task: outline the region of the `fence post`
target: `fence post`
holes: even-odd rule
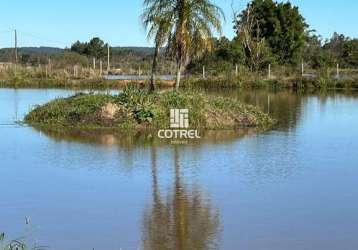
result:
[[[204,65],[202,71],[203,79],[207,78],[206,77],[205,70],[205,66]]]
[[[337,63],[336,73],[336,77],[339,78],[340,74],[339,64]]]
[[[99,64],[100,62],[100,75],[102,75],[102,60],[100,60]]]
[[[235,76],[238,77],[238,64],[236,64],[235,67]]]
[[[48,74],[51,74],[51,60],[52,59],[48,58]]]
[[[74,65],[73,68],[74,77],[77,78],[78,76],[78,70],[77,65]]]
[[[93,68],[95,71],[96,67],[96,60],[94,56],[93,58]]]
[[[303,77],[304,73],[304,64],[302,60],[301,69],[301,74]]]
[[[268,79],[271,79],[271,64],[269,64],[268,67]]]

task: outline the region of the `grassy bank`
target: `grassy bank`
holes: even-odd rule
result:
[[[240,71],[237,76],[231,72],[225,74],[211,75],[204,78],[198,75],[188,75],[184,77],[181,86],[188,88],[215,88],[219,89],[228,88],[249,88],[253,89],[268,88],[297,89],[358,89],[358,75],[344,75],[340,78],[336,78],[334,75],[315,72],[311,74],[309,73],[303,76],[290,72],[283,72],[272,75],[269,79],[266,74],[244,71]],[[148,81],[142,80],[104,80],[101,76],[90,71],[90,73],[76,77],[70,75],[64,71],[60,71],[47,76],[42,75],[29,72],[29,70],[23,69],[17,71],[17,73],[12,72],[5,74],[0,72],[0,87],[17,88],[77,88],[100,89],[122,89],[130,83],[135,83],[138,87],[142,87],[148,85]],[[158,81],[156,83],[157,88],[164,87],[170,87],[174,86],[174,81]]]
[[[236,78],[226,77],[213,77],[205,79],[199,78],[191,78],[187,79],[183,82],[183,86],[186,87],[193,88],[197,87],[204,88],[215,88],[219,89],[228,88],[248,88],[252,89],[269,88],[296,89],[358,89],[358,80],[351,78],[345,78],[337,79],[329,77],[321,77],[321,76],[314,78],[307,77],[295,76],[280,78],[267,79],[267,78],[251,76],[252,77],[240,77]]]
[[[143,87],[147,85],[147,81],[140,80],[136,81],[132,80],[106,80],[102,78],[75,79],[66,79],[44,78],[31,78],[13,77],[15,78],[4,80],[0,80],[0,87],[7,88],[76,88],[81,89],[85,88],[90,89],[122,89],[129,84],[135,84],[139,87]],[[157,81],[157,87],[170,87],[174,85],[174,81]]]
[[[252,89],[269,88],[296,89],[358,89],[358,80],[352,79],[337,79],[322,77],[313,78],[295,77],[290,77],[278,79],[248,78],[240,78],[236,79],[223,77],[212,77],[204,79],[195,77],[183,78],[182,87],[189,88],[215,88],[219,89],[228,88],[248,88]],[[14,78],[10,80],[0,80],[0,87],[17,88],[73,88],[104,89],[122,89],[130,83],[135,84],[139,87],[143,87],[149,84],[147,81],[139,80],[105,80],[101,78],[83,79],[56,79],[34,78]],[[172,87],[175,83],[172,81],[156,81],[156,88],[167,87]]]
[[[74,74],[73,69],[53,69],[44,71],[44,67],[26,67],[18,65],[16,71],[13,65],[5,69],[0,66],[0,87],[17,88],[78,88],[101,89],[106,89],[110,88],[115,89],[120,89],[131,83],[135,82],[139,86],[143,86],[147,84],[147,82],[142,80],[135,81],[131,80],[105,80],[102,76],[99,71],[94,71],[93,69],[83,68]],[[171,86],[175,83],[172,81],[158,81],[158,86]]]
[[[259,110],[255,107],[243,104],[236,100],[228,98],[218,97],[213,97],[199,92],[191,91],[181,91],[177,92],[169,91],[149,93],[131,85],[118,95],[92,94],[80,94],[70,97],[57,99],[46,104],[35,108],[25,117],[25,122],[35,126],[67,127],[80,128],[128,128],[141,129],[170,128],[169,117],[170,108],[182,108],[189,109],[190,114],[190,128],[218,129],[229,129],[245,127],[253,127],[266,128],[271,126],[274,122],[270,117]]]
[[[295,71],[286,69],[273,71],[269,79],[267,72],[252,72],[245,69],[241,69],[236,73],[231,71],[218,73],[208,72],[205,79],[201,75],[195,74],[186,75],[183,79],[181,86],[188,88],[215,88],[219,89],[226,88],[249,88],[253,89],[266,88],[305,89],[358,89],[358,72],[354,71],[342,71],[339,79],[335,77],[335,73],[323,71],[309,71],[303,76]],[[19,66],[16,71],[12,68],[0,70],[0,87],[17,88],[76,88],[99,89],[121,89],[131,83],[135,83],[137,86],[142,87],[148,85],[148,81],[142,80],[106,80],[97,72],[90,69],[83,69],[75,75],[70,69],[54,70],[45,74],[42,69],[21,67]],[[157,80],[156,84],[158,88],[163,87],[172,87],[175,81],[161,81]]]
[[[182,87],[189,88],[215,88],[219,89],[226,88],[246,88],[251,89],[270,88],[293,89],[358,89],[358,80],[352,79],[336,79],[321,77],[313,79],[299,77],[295,78],[293,77],[278,79],[263,79],[259,78],[249,79],[231,79],[215,77],[204,79],[192,77],[183,80]],[[96,79],[65,79],[61,80],[57,79],[50,79],[36,78],[32,79],[26,78],[15,78],[13,79],[0,81],[0,87],[11,88],[70,88],[105,89],[122,89],[130,83],[134,83],[141,88],[149,84],[147,81],[137,80],[139,81],[129,80],[105,80],[100,78]],[[171,81],[158,81],[156,85],[157,88],[164,87],[171,87],[175,84]]]

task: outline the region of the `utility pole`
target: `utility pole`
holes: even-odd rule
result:
[[[107,74],[109,74],[110,68],[110,47],[108,43],[107,45]]]
[[[17,71],[17,63],[18,59],[17,44],[17,32],[15,28],[14,33],[14,46],[15,58],[14,69],[14,73],[16,77]]]
[[[14,30],[15,42],[14,40],[15,44],[14,46],[15,50],[15,63],[16,65],[18,61],[18,57],[17,44],[17,33],[16,29]]]

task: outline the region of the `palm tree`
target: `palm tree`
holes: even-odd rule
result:
[[[225,18],[222,10],[211,2],[211,0],[145,0],[144,3],[146,7],[143,16],[144,25],[149,29],[148,33],[148,37],[155,37],[156,51],[153,61],[153,67],[152,78],[156,69],[157,57],[159,53],[160,47],[167,43],[169,53],[176,58],[177,69],[177,74],[175,88],[179,88],[182,70],[187,64],[190,58],[197,56],[206,51],[211,49],[213,32],[221,33],[221,18]]]
[[[149,88],[152,92],[155,87],[155,80],[157,68],[157,64],[160,51],[161,47],[165,45],[169,38],[172,27],[172,18],[173,14],[172,10],[173,0],[144,0],[145,9],[142,15],[143,24],[148,31],[148,39],[154,38],[155,46],[155,50],[153,58],[151,76]]]
[[[175,4],[173,10],[173,30],[169,40],[169,50],[176,60],[176,67],[177,74],[175,87],[178,89],[180,83],[181,73],[191,57],[198,56],[207,50],[210,50],[213,36],[213,32],[221,33],[221,18],[224,18],[224,13],[219,7],[215,5],[209,0],[174,0]]]

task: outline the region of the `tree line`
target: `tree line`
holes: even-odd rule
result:
[[[342,34],[334,33],[330,39],[324,39],[311,29],[297,7],[288,2],[276,2],[272,0],[251,0],[244,9],[235,13],[232,23],[235,34],[234,39],[229,39],[222,35],[222,23],[225,19],[222,9],[210,0],[143,0],[144,8],[141,17],[149,39],[154,42],[154,47],[138,53],[130,49],[110,47],[111,65],[117,68],[122,68],[123,72],[140,71],[151,74],[149,89],[154,90],[156,74],[171,74],[176,71],[176,88],[179,88],[182,72],[195,73],[201,71],[203,64],[208,68],[215,68],[215,72],[225,72],[233,69],[233,65],[239,65],[254,73],[267,68],[268,64],[289,67],[295,67],[303,62],[313,69],[318,69],[334,67],[338,64],[343,68],[354,68],[358,66],[358,39],[347,37]],[[95,37],[87,42],[76,41],[61,53],[53,53],[47,48],[48,53],[35,53],[20,50],[20,63],[31,65],[47,64],[50,58],[53,65],[60,67],[79,65],[86,67],[91,67],[93,57],[106,63],[107,51],[109,45],[99,38]],[[14,61],[14,49],[1,49],[0,54],[0,61]]]
[[[156,52],[153,57],[151,82],[150,89],[154,88],[155,77],[158,54],[161,47],[166,47],[166,53],[173,56],[177,64],[177,76],[176,87],[179,87],[180,75],[184,69],[195,72],[203,65],[215,65],[215,68],[223,70],[235,64],[241,65],[253,72],[266,68],[269,64],[293,67],[303,62],[315,69],[335,66],[339,64],[343,67],[353,68],[358,66],[358,39],[350,38],[338,33],[334,33],[331,39],[325,40],[314,31],[309,29],[309,25],[301,14],[298,7],[293,5],[289,2],[276,2],[272,0],[253,0],[249,2],[244,10],[236,13],[233,22],[233,26],[236,36],[231,40],[221,36],[221,23],[224,19],[224,15],[221,9],[209,0],[144,0],[143,22],[148,32],[148,37],[153,39],[156,48]],[[214,38],[215,32],[219,34],[219,38]]]

